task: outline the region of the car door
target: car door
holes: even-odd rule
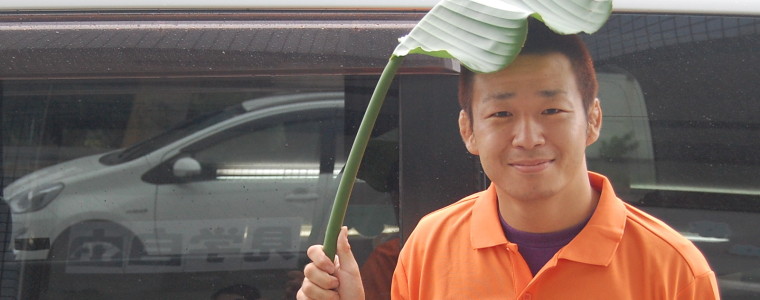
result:
[[[336,184],[335,157],[336,145],[341,145],[342,122],[342,111],[337,107],[301,110],[295,106],[295,110],[252,120],[209,136],[182,148],[180,154],[165,159],[165,170],[181,159],[198,162],[201,173],[180,178],[175,177],[173,182],[158,185],[156,195],[156,246],[162,256],[172,258],[165,262],[181,271],[204,271],[296,267],[296,254],[301,252],[301,237],[308,237],[315,213],[332,200]]]

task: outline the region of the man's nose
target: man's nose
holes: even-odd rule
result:
[[[517,121],[514,130],[514,136],[512,142],[514,147],[526,149],[531,149],[544,144],[545,143],[544,134],[541,124],[530,118],[522,118]]]

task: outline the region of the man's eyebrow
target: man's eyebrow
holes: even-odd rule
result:
[[[507,100],[513,98],[515,95],[515,93],[511,92],[498,92],[500,93],[495,93],[487,96],[484,100],[488,101],[491,100]]]
[[[538,92],[539,95],[543,97],[552,97],[556,96],[560,94],[567,94],[567,92],[565,90],[561,89],[554,89],[550,90],[542,90]]]
[[[499,92],[486,96],[483,101],[498,100],[508,100],[514,98],[517,94],[513,92]],[[567,94],[566,90],[560,89],[549,89],[545,90],[541,90],[537,92],[538,96],[546,98],[551,98],[561,94]]]

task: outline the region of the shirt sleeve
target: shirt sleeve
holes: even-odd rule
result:
[[[720,299],[720,297],[717,282],[715,275],[713,271],[710,271],[695,278],[695,280],[689,285],[683,288],[678,292],[677,299],[679,300],[702,299]]]

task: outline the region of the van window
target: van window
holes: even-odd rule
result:
[[[697,245],[707,258],[717,275],[723,299],[745,299],[758,297],[760,284],[757,274],[760,269],[757,219],[760,212],[760,155],[756,149],[760,146],[760,106],[757,102],[759,73],[755,67],[760,61],[760,56],[753,49],[760,46],[760,18],[747,17],[637,15],[614,15],[598,33],[584,37],[594,57],[599,74],[600,89],[599,96],[604,114],[603,127],[599,141],[587,150],[589,167],[610,177],[620,197],[665,221]]]
[[[0,45],[0,86],[2,113],[2,203],[3,253],[0,298],[29,299],[208,299],[217,291],[242,283],[268,299],[294,299],[293,284],[301,281],[307,246],[321,243],[331,206],[348,153],[379,74],[395,44],[422,16],[418,13],[365,12],[359,15],[342,12],[306,12],[297,15],[276,11],[194,15],[182,12],[160,14],[120,13],[93,14],[21,13],[24,24],[0,18],[0,40],[15,42]],[[399,86],[405,77],[456,73],[450,60],[410,57],[390,91],[367,150],[367,159],[357,179],[346,221],[359,261],[367,262],[377,245],[399,245]]]

